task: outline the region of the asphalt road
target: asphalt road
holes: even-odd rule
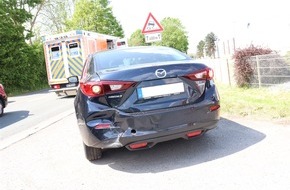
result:
[[[18,141],[0,150],[1,167],[0,174],[0,189],[10,190],[25,189],[33,190],[50,189],[88,190],[113,189],[156,189],[160,190],[177,189],[253,189],[269,189],[290,190],[290,127],[273,124],[268,122],[250,121],[240,119],[222,118],[217,128],[200,137],[188,141],[181,139],[158,144],[151,149],[131,152],[124,148],[105,151],[101,160],[92,162],[87,161],[84,155],[82,144],[74,113],[69,113],[53,123],[51,118],[46,127],[42,127]],[[61,102],[72,101],[72,99],[59,99],[54,96],[56,103],[52,105],[61,105]]]
[[[23,135],[27,134],[27,130],[35,130],[35,128],[39,128],[47,126],[50,122],[54,122],[73,112],[73,97],[59,97],[54,93],[49,93],[47,89],[39,92],[22,96],[8,97],[8,105],[4,112],[4,116],[0,118],[0,141],[10,141],[19,138],[19,135]]]

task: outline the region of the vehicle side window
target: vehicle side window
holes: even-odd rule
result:
[[[72,43],[70,43],[69,46],[69,53],[70,57],[76,57],[80,55],[79,50],[79,44],[76,42]]]
[[[60,46],[53,46],[55,47],[51,47],[51,60],[56,60],[60,59],[61,55],[60,50]]]
[[[91,76],[92,75],[95,73],[94,68],[94,63],[93,59],[91,59],[88,67],[88,72]]]

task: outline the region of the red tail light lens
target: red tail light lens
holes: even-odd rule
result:
[[[95,128],[96,129],[108,129],[112,126],[111,125],[110,123],[100,123],[96,125]]]
[[[140,142],[142,143],[138,143],[129,145],[130,148],[133,149],[137,149],[146,147],[148,144],[147,142]]]
[[[210,80],[213,79],[214,75],[214,73],[212,69],[208,67],[207,68],[200,70],[197,71],[193,73],[186,75],[185,77],[191,80],[195,81],[195,82],[197,85],[198,89],[201,94],[204,92],[205,88],[206,80]]]
[[[190,74],[186,76],[188,78],[192,80],[209,80],[213,79],[214,75],[214,73],[212,69],[210,68],[207,68],[200,70]]]
[[[133,85],[134,83],[135,82],[119,81],[99,81],[97,82],[93,81],[89,81],[87,82],[81,82],[80,85],[81,91],[86,95],[92,97],[101,96],[108,93],[123,91],[127,89]]]
[[[220,105],[211,105],[213,106],[209,106],[211,107],[209,108],[211,112],[219,109],[220,107]]]
[[[58,84],[56,85],[52,85],[52,88],[55,89],[60,89],[60,85]]]
[[[202,132],[202,130],[197,130],[199,131],[194,131],[186,134],[187,136],[187,137],[191,138],[192,137],[199,136]]]

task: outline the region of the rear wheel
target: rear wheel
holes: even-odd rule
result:
[[[90,147],[86,145],[83,142],[86,158],[90,161],[92,161],[100,159],[102,156],[102,150],[99,148]]]
[[[3,115],[4,111],[4,104],[2,100],[0,98],[0,117]]]

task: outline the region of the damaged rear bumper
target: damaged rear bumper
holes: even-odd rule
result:
[[[209,109],[210,105],[217,104],[219,102],[212,102],[207,105],[193,106],[193,105],[184,107],[167,109],[165,110],[151,111],[147,113],[131,114],[125,113],[115,110],[109,110],[112,112],[107,119],[97,119],[91,120],[87,123],[79,119],[78,122],[84,143],[88,146],[105,149],[110,148],[114,148],[125,147],[132,151],[133,149],[130,145],[138,143],[146,143],[146,145],[141,149],[153,147],[157,143],[171,140],[181,138],[187,139],[190,138],[189,133],[196,131],[200,131],[200,135],[216,127],[219,120],[219,109],[211,112]],[[96,124],[101,122],[111,122],[110,128],[106,129],[95,129]]]

